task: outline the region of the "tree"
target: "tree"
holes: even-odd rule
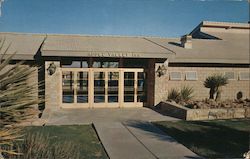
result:
[[[36,68],[25,65],[23,65],[23,61],[12,65],[8,65],[15,54],[15,53],[9,56],[6,54],[10,46],[4,47],[5,40],[0,40],[0,115],[0,154],[19,154],[11,148],[15,140],[22,138],[21,129],[16,125],[25,120],[29,119],[35,115],[34,107],[43,102],[43,97],[38,95],[38,83],[34,80]]]
[[[214,75],[207,77],[205,81],[204,80],[204,85],[206,88],[210,88],[210,93],[209,91],[210,97],[208,98],[213,99],[214,99],[214,95],[216,94],[216,101],[219,100],[220,100],[221,94],[221,87],[227,85],[228,83],[228,78],[222,75],[218,74],[216,75]]]

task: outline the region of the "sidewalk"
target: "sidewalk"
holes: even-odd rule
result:
[[[184,146],[175,141],[175,140],[150,123],[146,122],[131,121],[129,122],[98,122],[94,123],[97,132],[108,154],[111,159],[172,159],[199,159],[200,157],[195,154]]]

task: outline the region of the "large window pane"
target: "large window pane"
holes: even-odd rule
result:
[[[119,64],[119,62],[115,62],[103,61],[94,61],[93,64],[93,68],[118,68]]]
[[[113,102],[118,102],[118,95],[119,79],[119,72],[109,72],[108,75],[108,102],[112,103]]]
[[[61,102],[66,103],[74,103],[74,82],[73,78],[74,76],[73,72],[69,71],[67,72],[63,72],[62,77],[62,88],[63,96],[62,100],[64,100]]]
[[[94,102],[97,103],[101,103],[105,102],[105,72],[94,72]]]
[[[137,80],[137,102],[144,102],[145,100],[145,93],[146,95],[145,90],[145,73],[143,72],[138,72],[137,77],[138,75]]]
[[[124,72],[124,102],[134,102],[134,93],[135,95],[134,88],[134,81],[135,77],[134,74],[136,73],[132,72]]]
[[[75,60],[77,61],[71,60],[63,60],[62,63],[61,67],[64,68],[88,68],[88,64],[87,61]]]
[[[78,72],[77,77],[77,103],[88,103],[88,72]]]

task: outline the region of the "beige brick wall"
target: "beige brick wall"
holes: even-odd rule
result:
[[[188,86],[193,87],[194,91],[194,98],[197,99],[204,99],[209,97],[209,89],[204,87],[203,84],[204,80],[210,75],[219,73],[224,74],[224,72],[231,71],[235,72],[235,74],[237,78],[234,80],[229,80],[229,84],[223,87],[222,90],[222,94],[221,98],[224,99],[235,99],[236,97],[237,92],[242,91],[243,93],[244,98],[249,98],[250,96],[250,81],[244,80],[246,81],[238,80],[238,76],[239,72],[245,71],[249,71],[249,68],[239,68],[217,67],[168,67],[167,72],[166,74],[160,77],[159,78],[156,74],[155,85],[155,104],[156,106],[159,102],[167,99],[168,90],[175,88],[179,89],[183,86]],[[189,81],[185,80],[185,72],[187,71],[196,71],[197,73],[198,80],[193,81]],[[173,71],[181,72],[182,76],[182,80],[178,81],[169,80],[169,74],[172,70]],[[162,64],[157,63],[155,67],[155,71],[157,68]]]

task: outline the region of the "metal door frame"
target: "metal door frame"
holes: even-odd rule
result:
[[[60,68],[60,89],[59,93],[60,107],[63,108],[113,108],[134,107],[141,107],[143,106],[143,102],[137,102],[137,90],[138,72],[144,72],[144,69],[140,68]],[[63,90],[62,86],[63,82],[62,76],[64,71],[71,72],[73,72],[74,76],[73,75],[74,87],[74,103],[63,103]],[[88,72],[88,103],[77,103],[77,82],[75,82],[77,79],[77,72]],[[103,103],[94,103],[94,72],[104,72],[105,74],[105,102]],[[108,100],[108,92],[107,94],[108,86],[108,72],[119,72],[118,89],[118,102],[116,103],[109,103]],[[124,102],[124,72],[134,72],[134,102]]]

